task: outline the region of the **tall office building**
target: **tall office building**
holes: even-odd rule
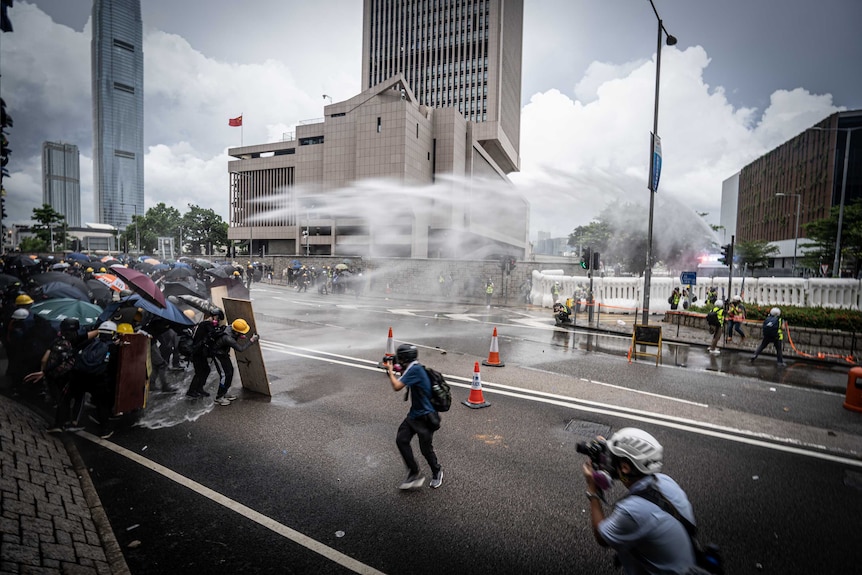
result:
[[[93,32],[91,50],[94,135],[94,182],[95,216],[98,222],[124,228],[136,214],[144,215],[143,70],[141,0],[93,0]]]
[[[475,137],[504,172],[508,173],[519,170],[520,109],[523,20],[523,0],[364,0],[362,75],[363,88],[368,89],[401,72],[419,104],[435,108],[455,107],[467,121],[475,123],[473,130]]]
[[[43,204],[48,204],[57,212],[65,216],[66,225],[70,227],[79,227],[81,222],[80,181],[80,162],[78,146],[52,142],[44,142],[42,148],[42,170]]]

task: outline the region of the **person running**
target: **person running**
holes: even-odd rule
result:
[[[433,435],[440,427],[440,417],[430,402],[431,382],[423,366],[418,361],[418,348],[411,344],[402,344],[397,348],[395,360],[404,368],[400,376],[396,378],[394,362],[390,360],[385,363],[388,376],[393,390],[397,392],[407,387],[411,403],[411,409],[399,427],[396,436],[396,444],[408,470],[408,476],[398,487],[402,490],[418,489],[424,485],[424,476],[420,475],[419,468],[413,453],[411,442],[414,435],[418,435],[420,450],[432,472],[432,478],[428,486],[435,489],[442,485],[443,472],[436,455],[433,445]]]
[[[780,368],[785,366],[782,349],[783,336],[782,323],[780,319],[781,311],[779,308],[775,307],[770,310],[769,315],[765,318],[762,328],[762,339],[756,351],[749,361],[753,362],[760,355],[769,344],[773,344],[777,357],[777,364]]]
[[[745,307],[741,300],[740,296],[736,295],[731,298],[731,302],[728,311],[727,341],[731,343],[734,331],[739,335],[744,345],[746,336],[742,328],[745,318]]]
[[[722,335],[725,315],[724,300],[717,300],[712,310],[707,316],[707,321],[712,337],[711,343],[708,349],[709,353],[715,354],[719,354],[718,343]]]

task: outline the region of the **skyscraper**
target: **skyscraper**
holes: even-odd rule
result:
[[[519,170],[520,110],[523,19],[523,0],[364,0],[362,80],[364,90],[384,81],[398,73],[402,73],[419,103],[434,108],[455,107],[473,126],[475,137],[505,173]]]
[[[91,49],[94,134],[94,182],[95,216],[98,222],[124,228],[131,220],[134,214],[144,215],[143,73],[142,28],[140,0],[93,0],[93,32]]]
[[[42,154],[43,204],[48,204],[57,212],[64,215],[67,226],[72,227],[81,227],[80,176],[80,163],[78,146],[52,142],[44,142],[42,148]]]

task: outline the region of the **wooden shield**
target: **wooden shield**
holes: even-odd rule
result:
[[[243,388],[272,397],[271,392],[260,345],[255,343],[245,351],[234,355]],[[242,318],[250,325],[249,336],[257,332],[251,301],[222,297],[221,303],[225,312],[226,321],[229,326],[235,319]],[[215,303],[217,294],[213,293],[212,298]]]
[[[121,334],[116,382],[116,389],[114,407],[114,415],[126,413],[146,407],[148,388],[148,380],[147,369],[150,346],[148,337],[141,334]]]

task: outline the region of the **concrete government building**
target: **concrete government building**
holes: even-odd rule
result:
[[[507,174],[520,168],[519,145],[523,0],[364,0],[362,92],[346,100],[324,106],[324,118],[298,123],[295,133],[278,142],[229,149],[230,222],[229,239],[251,244],[254,255],[273,254],[480,259],[504,254],[524,258],[528,245],[529,205],[508,180]]]

